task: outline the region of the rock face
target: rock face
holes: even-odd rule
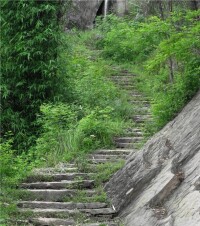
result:
[[[188,226],[196,226],[200,225],[200,91],[174,120],[169,123],[158,133],[148,141],[140,151],[131,153],[125,166],[113,176],[111,180],[106,184],[105,188],[115,208],[121,217],[125,219],[125,225],[130,226]]]
[[[120,16],[124,15],[126,11],[126,0],[72,0],[72,6],[68,13],[67,18],[67,26],[68,28],[77,27],[81,29],[83,29],[92,28],[94,24],[96,16],[103,16],[104,14],[105,4],[109,4],[107,6],[108,11],[111,11],[115,13]]]

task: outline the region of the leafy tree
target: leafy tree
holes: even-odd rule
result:
[[[15,146],[22,146],[24,148],[29,146],[39,130],[35,124],[36,115],[39,111],[40,105],[45,102],[61,98],[58,94],[64,79],[58,72],[58,59],[60,48],[62,41],[62,30],[61,21],[62,16],[65,11],[65,2],[61,0],[54,1],[48,0],[43,1],[31,0],[20,0],[16,1],[2,0],[1,7],[2,29],[1,27],[2,41],[1,63],[2,69],[2,82],[1,86],[2,96],[2,109],[3,109],[1,121],[3,134],[7,131],[12,131],[15,136]]]

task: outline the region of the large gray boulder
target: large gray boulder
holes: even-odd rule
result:
[[[67,13],[67,28],[71,28],[76,27],[80,29],[84,29],[93,28],[94,23],[97,16],[104,16],[104,8],[107,1],[107,10],[110,12],[114,13],[119,16],[123,16],[125,13],[127,9],[127,0],[76,0],[71,0],[71,4],[70,8]]]
[[[105,188],[115,208],[121,217],[125,219],[125,225],[130,226],[200,226],[200,91],[174,120],[168,123],[164,128],[148,141],[140,151],[131,153],[125,166],[113,176],[111,180],[106,184]]]

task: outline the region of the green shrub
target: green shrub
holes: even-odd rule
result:
[[[82,118],[78,121],[78,116],[81,110],[76,107],[72,108],[71,106],[64,104],[60,103],[56,105],[42,105],[41,110],[42,114],[38,120],[42,124],[43,132],[37,140],[37,144],[35,148],[35,154],[38,159],[43,160],[43,162],[49,165],[55,164],[59,161],[64,159],[68,161],[80,155],[88,152],[94,150],[99,147],[107,147],[112,145],[112,140],[113,136],[118,134],[121,132],[123,125],[123,121],[119,119],[113,118],[113,110],[110,106],[102,110],[97,107],[94,111],[87,110]]]
[[[42,105],[40,109],[42,114],[38,118],[38,122],[41,126],[43,130],[40,136],[37,140],[35,149],[38,157],[42,157],[44,162],[51,164],[58,161],[65,155],[71,156],[71,152],[75,149],[76,151],[76,138],[74,134],[74,131],[76,127],[77,123],[78,112],[81,110],[72,105],[72,106],[66,104],[60,103],[55,104],[46,104]]]
[[[13,143],[12,139],[9,139],[5,141],[2,141],[1,145],[0,154],[0,164],[1,180],[1,184],[2,188],[9,187],[13,187],[15,186],[25,177],[32,167],[32,165],[28,163],[28,159],[26,155],[24,154],[20,155],[16,155],[16,151],[12,149],[12,143]]]
[[[117,89],[113,84],[108,78],[106,78],[108,69],[105,67],[105,63],[104,61],[100,61],[96,63],[91,63],[88,67],[83,73],[81,77],[77,78],[76,83],[75,89],[79,103],[92,109],[98,106],[101,107],[105,107],[112,104],[112,102],[120,96],[120,94],[117,90]]]
[[[104,53],[106,57],[110,57],[118,61],[125,61],[140,62],[147,59],[153,50],[155,50],[160,41],[165,37],[168,32],[169,27],[161,20],[155,17],[153,17],[146,22],[141,23],[135,22],[136,23],[125,21],[127,20],[121,21],[110,30],[106,34],[103,41],[104,43]]]
[[[108,147],[112,145],[112,140],[114,136],[119,135],[122,131],[123,121],[113,118],[113,110],[110,106],[104,109],[99,109],[98,107],[85,117],[81,119],[79,123],[77,128],[83,135],[83,139],[80,145],[82,149],[90,150],[94,150],[99,147]]]
[[[179,26],[177,30],[174,30],[167,39],[161,41],[154,55],[146,63],[146,68],[150,74],[146,79],[146,83],[151,87],[148,91],[153,98],[155,103],[153,104],[152,109],[158,128],[160,128],[173,118],[194,95],[200,89],[200,61],[199,56],[200,42],[198,38],[199,34],[199,23],[195,19],[197,15],[199,15],[200,11],[194,12],[189,12],[185,14],[174,14],[171,19],[166,21],[167,23]],[[172,67],[168,64],[172,62]]]
[[[14,194],[18,185],[30,172],[33,167],[36,163],[32,157],[31,153],[28,156],[24,153],[20,154],[22,155],[17,155],[18,152],[12,149],[13,144],[13,140],[11,139],[9,134],[7,140],[1,140],[0,155],[0,169],[1,179],[0,202],[0,207],[1,211],[0,216],[0,225],[6,219],[11,216],[13,217],[15,213],[16,215],[17,210],[16,206],[14,202],[15,201],[16,201]]]

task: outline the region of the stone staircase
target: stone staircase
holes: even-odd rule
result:
[[[96,226],[101,226],[106,225],[111,226],[115,226],[119,225],[119,219],[112,219],[116,216],[116,212],[114,208],[108,201],[104,200],[97,201],[101,198],[103,193],[99,190],[93,176],[97,173],[97,166],[100,164],[114,164],[120,161],[124,161],[132,150],[120,149],[115,150],[98,150],[92,154],[88,155],[88,159],[87,170],[81,170],[76,163],[70,164],[60,164],[54,168],[43,168],[35,170],[33,174],[25,182],[20,185],[21,190],[24,192],[23,200],[19,201],[17,205],[18,205],[20,213],[28,218],[23,225],[41,225],[46,226],[53,225],[57,226],[60,225],[73,225]],[[81,200],[83,195],[84,197],[84,201]]]
[[[115,208],[105,197],[103,190],[96,181],[95,176],[98,172],[98,165],[105,166],[109,163],[111,167],[122,162],[124,163],[130,153],[138,148],[139,144],[143,141],[144,135],[143,128],[145,121],[151,119],[151,117],[148,111],[149,104],[147,99],[140,94],[136,89],[133,80],[135,76],[127,71],[121,71],[120,74],[111,78],[115,84],[128,93],[130,98],[129,101],[136,106],[130,119],[133,120],[134,127],[127,128],[122,137],[118,137],[114,139],[116,149],[110,150],[98,150],[87,156],[87,167],[80,166],[79,163],[62,163],[54,168],[44,168],[35,170],[31,176],[23,183],[19,186],[23,194],[24,194],[22,200],[17,203],[19,211],[26,220],[20,225],[61,226],[71,225],[92,226],[117,226],[122,225],[121,220],[116,217],[117,215]]]
[[[121,137],[115,138],[115,143],[117,148],[125,148],[137,150],[142,144],[144,141],[144,129],[145,123],[152,121],[152,117],[149,110],[150,110],[150,104],[148,98],[138,91],[136,87],[135,82],[136,75],[132,74],[128,71],[127,70],[123,70],[117,73],[117,75],[112,75],[111,79],[118,87],[126,92],[128,96],[128,101],[133,107],[133,111],[131,116],[130,117],[133,123],[133,127],[127,128],[124,132],[123,137]]]

